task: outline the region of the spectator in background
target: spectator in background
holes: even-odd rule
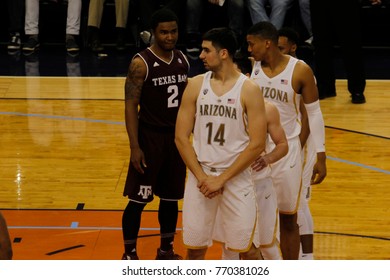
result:
[[[89,45],[92,51],[96,52],[103,51],[104,49],[100,41],[99,31],[101,23],[103,12],[104,4],[105,0],[90,0],[89,6],[88,21],[88,37]],[[129,9],[129,0],[115,0],[116,27],[117,39],[116,46],[118,50],[125,50],[125,31],[127,24],[128,15]]]
[[[348,90],[351,94],[353,104],[361,104],[366,102],[364,94],[366,82],[364,62],[362,48],[360,11],[361,7],[359,0],[340,0],[318,1],[310,0],[310,7],[314,41],[313,42],[315,51],[314,56],[315,71],[320,99],[336,96],[336,92],[335,77],[333,61],[333,51],[335,44],[334,38],[337,40],[342,52],[342,57],[345,67],[348,84]],[[379,0],[369,0],[373,3],[377,3]]]
[[[186,11],[186,32],[188,37],[187,42],[187,47],[186,51],[189,56],[192,54],[196,54],[200,52],[201,37],[201,33],[200,28],[203,12],[204,7],[206,0],[187,0]],[[242,35],[242,31],[244,26],[244,0],[228,0],[223,3],[223,5],[228,5],[228,13],[229,27],[234,33],[238,42],[241,42]],[[209,3],[217,5],[220,5],[218,0],[208,0]]]
[[[10,40],[7,47],[9,54],[13,54],[21,49],[21,36],[23,31],[24,11],[25,6],[24,5],[24,0],[7,0],[8,10],[9,22],[9,26]]]
[[[309,37],[305,42],[311,45],[313,40],[313,36],[311,20],[310,5],[310,0],[298,0],[300,13],[301,18],[304,25],[308,33]]]
[[[23,51],[27,56],[33,53],[40,47],[39,36],[39,0],[26,0],[25,29],[25,33],[28,37],[27,42],[23,46]],[[81,0],[68,0],[67,18],[66,31],[66,50],[70,53],[76,53],[79,51],[79,47],[76,41],[76,36],[78,36],[80,31],[80,24],[81,10],[82,4]]]
[[[248,7],[253,25],[261,21],[268,21],[272,23],[278,30],[283,26],[285,18],[287,11],[290,7],[292,0],[248,0]],[[267,4],[269,4],[271,10],[268,16],[267,9]]]

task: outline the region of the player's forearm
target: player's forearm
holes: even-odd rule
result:
[[[324,152],[325,150],[325,131],[324,122],[321,110],[319,105],[319,101],[317,99],[317,101],[309,104],[305,104],[306,109],[308,114],[310,133],[314,142],[315,148],[317,153]]]
[[[183,161],[187,167],[194,175],[198,180],[199,181],[201,181],[206,175],[203,170],[199,163],[195,152],[190,141],[187,139],[175,136],[175,143],[178,150],[183,160]]]
[[[317,161],[320,162],[325,162],[326,160],[326,153],[324,152],[318,152],[317,155]]]
[[[226,182],[243,171],[247,168],[257,159],[259,154],[263,152],[265,148],[265,144],[263,142],[259,143],[256,143],[250,142],[247,147],[243,150],[231,166],[223,172],[220,176],[224,183],[225,182]]]
[[[270,153],[266,154],[267,162],[268,164],[272,164],[278,161],[284,157],[288,152],[288,146],[287,142],[281,142],[283,143],[278,143],[275,147]]]

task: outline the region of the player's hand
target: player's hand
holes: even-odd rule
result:
[[[260,156],[260,157],[256,159],[254,163],[252,163],[251,168],[255,171],[257,172],[260,171],[266,167],[269,163],[268,159],[266,155],[262,156]]]
[[[311,179],[311,185],[320,184],[325,178],[327,174],[326,164],[325,160],[317,160],[313,168],[313,173]]]
[[[133,166],[139,173],[144,174],[144,168],[146,168],[147,167],[143,151],[138,147],[139,148],[131,148],[131,157],[130,159],[131,163]]]
[[[223,183],[219,176],[208,176],[202,183],[199,187],[200,192],[201,192],[205,195],[203,196],[209,197],[209,194],[212,198],[213,197],[215,196],[211,194],[218,191],[223,187]]]
[[[223,191],[223,188],[221,188],[221,189],[215,192],[210,193],[207,197],[207,198],[211,199],[219,195],[222,195]]]

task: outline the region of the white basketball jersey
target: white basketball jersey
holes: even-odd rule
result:
[[[299,135],[301,130],[301,126],[299,106],[301,96],[295,92],[292,86],[292,78],[295,66],[298,61],[296,58],[291,57],[285,69],[279,74],[274,77],[270,78],[263,72],[261,65],[261,61],[256,61],[252,71],[251,77],[260,87],[262,89],[263,95],[269,102],[274,104],[278,109],[280,116],[280,120],[286,134],[287,139],[291,139]]]
[[[203,83],[197,101],[196,117],[193,135],[193,145],[199,161],[201,164],[210,168],[217,168],[224,169],[229,167],[246,147],[249,141],[246,124],[247,124],[247,119],[241,103],[241,92],[243,84],[247,77],[241,74],[232,89],[221,96],[217,96],[212,90],[210,82],[212,71],[205,73]]]

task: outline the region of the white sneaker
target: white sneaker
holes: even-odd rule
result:
[[[306,40],[305,41],[306,43],[311,45],[313,40],[313,36],[312,36]]]
[[[152,42],[151,38],[152,40],[151,36],[152,37],[151,33],[148,31],[144,31],[140,32],[140,37],[145,45],[148,45],[152,43],[151,40]]]

